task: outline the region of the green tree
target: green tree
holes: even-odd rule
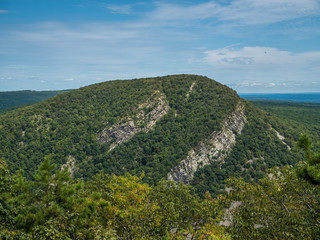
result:
[[[142,183],[143,175],[138,177],[128,174],[124,176],[111,176],[103,174],[98,174],[90,181],[72,180],[67,169],[56,170],[56,165],[50,163],[50,158],[46,157],[34,176],[34,180],[26,180],[21,172],[15,175],[11,176],[7,167],[4,162],[0,160],[0,222],[0,239],[108,239],[112,240],[123,239],[185,239],[187,236],[192,239],[230,239],[222,227],[215,225],[221,214],[221,205],[207,193],[205,199],[200,199],[192,187],[179,183],[163,181],[153,189],[149,185]]]
[[[34,238],[39,239],[63,239],[71,237],[75,226],[73,226],[74,213],[76,204],[75,193],[81,188],[81,184],[73,184],[69,172],[66,168],[61,171],[55,170],[56,165],[50,163],[50,158],[46,156],[34,176],[35,181],[27,181],[22,177],[17,177],[16,186],[17,196],[15,197],[14,201],[17,206],[17,214],[14,219],[15,226],[29,234]]]
[[[320,235],[320,191],[319,187],[299,178],[292,167],[288,166],[281,169],[273,169],[269,171],[269,175],[261,180],[257,183],[247,183],[242,179],[233,178],[228,180],[229,187],[233,189],[229,195],[230,200],[240,204],[231,210],[231,224],[228,229],[231,234],[233,239],[319,239]]]
[[[302,178],[306,180],[311,182],[311,183],[319,185],[320,183],[320,153],[313,153],[311,150],[312,144],[309,138],[306,134],[302,134],[297,144],[299,148],[300,148],[304,151],[305,155],[305,159],[306,161],[302,163],[302,167],[301,165],[297,170],[298,175]]]
[[[7,227],[13,224],[13,218],[12,211],[13,207],[11,203],[10,204],[10,200],[12,197],[12,192],[13,178],[9,175],[9,170],[5,162],[1,159],[0,160],[0,232],[2,232],[6,231]],[[0,233],[0,239],[1,237],[2,233],[1,235]]]
[[[115,231],[116,235],[119,239],[157,239],[160,237],[155,235],[161,217],[158,213],[158,206],[150,201],[149,195],[151,187],[141,182],[142,176],[138,177],[128,174],[125,176],[110,176],[102,174],[97,174],[94,179],[86,184],[86,188],[85,195],[88,196],[83,204],[83,209],[87,209],[86,211],[84,220],[87,219],[92,227],[92,232],[96,232],[97,229],[106,229],[110,232]]]
[[[223,210],[217,199],[213,199],[208,192],[205,199],[201,199],[196,193],[194,188],[180,182],[178,183],[162,180],[152,189],[151,196],[152,201],[156,203],[160,207],[159,210],[161,216],[161,220],[157,229],[162,235],[170,232],[179,235],[181,234],[185,236],[190,235],[196,238],[198,230],[204,231],[206,224],[209,229],[209,225],[219,221],[220,217],[223,212]]]

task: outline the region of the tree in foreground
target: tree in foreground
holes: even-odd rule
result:
[[[303,179],[309,181],[313,184],[315,184],[320,185],[320,153],[313,153],[311,150],[312,144],[309,138],[306,134],[302,134],[297,144],[304,152],[306,161],[302,163],[302,165],[297,170],[298,175]]]
[[[215,225],[221,215],[222,206],[207,193],[206,199],[201,199],[192,187],[171,182],[163,181],[153,188],[146,184],[142,183],[142,176],[138,177],[128,174],[124,176],[112,176],[101,174],[96,175],[91,181],[72,180],[69,172],[65,169],[60,171],[55,169],[56,165],[51,163],[47,156],[44,161],[39,167],[34,176],[34,180],[26,180],[21,173],[11,176],[7,167],[4,162],[0,161],[0,231],[0,239],[108,239],[112,240],[121,239],[184,239],[188,237],[192,239],[230,239],[222,227]]]
[[[247,183],[242,179],[233,178],[228,180],[228,184],[233,189],[229,195],[230,201],[234,202],[237,201],[240,205],[231,210],[232,217],[230,226],[228,229],[233,239],[320,239],[320,188],[318,179],[319,175],[319,154],[314,154],[310,152],[311,141],[303,134],[297,145],[304,150],[306,155],[306,162],[298,163],[295,169],[289,165],[281,169],[276,168],[269,170],[268,176],[262,179],[257,183]]]
[[[69,172],[65,169],[61,171],[55,170],[56,165],[50,163],[49,157],[46,157],[44,161],[39,167],[34,176],[35,181],[28,181],[19,174],[14,176],[13,186],[11,186],[13,195],[8,201],[14,208],[12,212],[13,219],[12,224],[8,227],[6,233],[2,232],[2,238],[15,239],[68,239],[74,231],[74,214],[76,210],[76,192],[81,188],[80,184],[73,183]]]
[[[13,178],[9,175],[9,170],[5,162],[1,159],[0,160],[0,232],[2,232],[6,231],[7,227],[13,224],[13,205],[9,203],[12,198],[12,190]]]

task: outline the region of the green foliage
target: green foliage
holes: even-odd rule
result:
[[[47,156],[34,175],[34,180],[27,180],[20,175],[11,176],[3,162],[0,169],[4,175],[1,179],[1,225],[0,239],[7,239],[137,239],[182,239],[188,236],[198,239],[229,239],[223,228],[213,225],[223,213],[223,208],[207,194],[206,199],[200,199],[192,187],[170,182],[162,182],[154,189],[141,181],[144,175],[138,177],[128,174],[124,176],[113,176],[102,174],[95,175],[92,180],[85,182],[71,180],[70,174],[66,169],[59,171],[55,169],[55,164],[50,163],[50,158]],[[4,197],[3,193],[11,190],[12,194]]]
[[[195,235],[200,230],[200,226],[204,226],[209,223],[218,222],[221,212],[222,214],[221,207],[218,203],[218,201],[211,198],[210,194],[207,193],[206,198],[202,199],[196,194],[195,189],[190,186],[185,185],[181,183],[177,183],[169,181],[160,181],[157,186],[154,187],[151,194],[151,199],[160,207],[159,212],[162,217],[157,228],[157,231],[162,232],[171,232],[174,228],[176,233],[178,233],[183,230],[187,230],[187,229]]]
[[[320,103],[302,103],[281,101],[265,100],[250,100],[254,105],[277,117],[281,120],[282,124],[286,126],[286,128],[291,130],[295,135],[295,139],[298,140],[301,132],[309,134],[313,142],[320,138]],[[319,146],[318,151],[320,150]]]
[[[285,119],[289,119],[304,125],[319,125],[320,119],[320,103],[302,103],[285,101],[267,100],[250,100],[254,105],[260,108],[281,118]]]
[[[246,106],[246,114],[248,123],[242,131],[241,135],[236,136],[236,143],[226,159],[222,162],[214,162],[197,171],[193,180],[192,185],[197,188],[198,193],[203,195],[207,190],[214,196],[225,191],[225,180],[231,177],[242,177],[248,182],[253,182],[265,176],[266,169],[287,164],[294,164],[303,158],[294,147],[289,150],[287,145],[291,146],[295,145],[295,136],[290,132],[286,131],[286,125],[283,125],[280,120],[267,115],[259,109],[255,108],[249,103]],[[286,145],[277,137],[275,131],[271,129],[275,129],[285,136]]]
[[[158,211],[159,207],[151,202],[148,196],[151,189],[148,185],[141,183],[141,178],[129,174],[125,176],[111,176],[97,175],[94,179],[87,184],[87,191],[92,193],[84,204],[84,208],[88,207],[95,210],[90,213],[91,217],[88,219],[94,219],[101,224],[103,228],[110,226],[117,234],[120,239],[154,239],[154,233],[160,218]]]
[[[0,157],[5,159],[11,171],[15,172],[22,168],[27,179],[32,179],[33,175],[41,161],[46,155],[50,155],[51,161],[59,167],[64,164],[70,159],[74,159],[75,165],[73,173],[76,178],[89,179],[101,171],[107,174],[123,175],[128,172],[134,175],[145,173],[144,182],[153,185],[167,176],[168,172],[185,158],[190,150],[206,140],[213,132],[221,129],[224,121],[235,109],[240,100],[235,91],[206,77],[191,75],[176,75],[170,76],[122,81],[113,81],[96,84],[65,93],[39,103],[9,112],[4,115],[0,116]],[[273,128],[286,138],[286,144],[292,147],[298,139],[298,134],[287,124],[255,108],[250,104],[245,103],[246,107],[246,114],[248,122],[241,134],[237,136],[237,142],[225,161],[220,163],[214,162],[200,170],[196,173],[192,184],[202,196],[207,190],[214,196],[222,192],[225,188],[224,180],[230,176],[242,176],[248,181],[253,181],[264,176],[264,170],[270,167],[294,163],[302,156],[294,150],[290,151],[278,138]],[[103,131],[131,119],[135,120],[140,105],[156,98],[157,93],[164,94],[171,109],[156,124],[154,129],[144,132],[137,133],[129,140],[121,144],[111,151],[108,150],[112,142],[99,143],[97,139]],[[152,107],[145,107],[146,112],[152,111]],[[195,83],[191,92],[190,86]]]
[[[88,86],[21,109],[17,109],[0,116],[0,157],[6,160],[8,166],[0,160],[0,238],[9,239],[184,239],[188,236],[194,239],[230,239],[224,228],[214,225],[221,219],[223,198],[213,199],[210,194],[215,196],[226,188],[224,180],[231,176],[235,177],[233,183],[232,201],[242,201],[242,205],[234,210],[235,220],[229,230],[234,239],[292,239],[296,237],[311,239],[318,236],[319,212],[318,186],[312,184],[297,178],[289,168],[279,175],[277,170],[272,172],[273,178],[266,177],[265,170],[271,167],[294,163],[303,158],[293,146],[298,137],[297,131],[307,126],[291,125],[293,120],[278,119],[244,102],[248,122],[240,135],[236,136],[236,144],[223,162],[213,162],[196,172],[192,183],[193,187],[162,180],[172,168],[185,158],[190,150],[206,140],[214,131],[221,130],[223,121],[233,112],[240,99],[234,91],[208,78],[191,75],[176,75],[163,77],[125,81],[114,81]],[[136,116],[139,106],[155,97],[155,92],[160,92],[166,96],[170,109],[150,131],[138,133],[128,141],[109,151],[110,143],[100,143],[96,140],[101,132]],[[317,179],[315,173],[318,169],[318,155],[308,150],[307,161],[301,168],[310,178]],[[55,170],[63,164],[72,165],[74,159],[73,173],[76,178],[72,179],[67,169]],[[301,141],[300,146],[309,149],[310,145],[307,140]],[[285,143],[277,137],[276,131],[285,137]],[[152,111],[152,107],[145,107],[146,112]],[[190,85],[196,83],[190,93]],[[306,225],[306,230],[300,230]]]
[[[305,160],[306,160],[301,168],[297,169],[297,172],[300,177],[306,180],[311,182],[311,183],[319,185],[320,183],[320,153],[312,153],[311,149],[312,145],[312,144],[309,138],[306,134],[302,134],[297,144],[299,148],[300,148],[304,151],[305,155]]]
[[[12,197],[12,190],[13,178],[9,175],[9,171],[7,166],[5,162],[4,161],[0,159],[0,231],[2,231],[2,228],[11,224],[12,224],[13,219],[13,215],[11,213],[13,206],[9,203],[9,199],[13,198]]]
[[[20,175],[13,176],[12,195],[6,202],[11,205],[11,211],[12,221],[2,233],[1,237],[21,239],[70,239],[74,230],[73,222],[74,216],[76,191],[82,188],[80,184],[71,183],[70,173],[66,169],[61,171],[53,171],[55,168],[55,164],[51,164],[47,156],[44,161],[39,167],[34,177],[36,181],[28,181]]]
[[[239,205],[231,210],[232,219],[232,223],[229,230],[233,239],[319,239],[320,235],[320,204],[319,197],[320,191],[319,187],[298,178],[292,167],[286,167],[282,169],[273,169],[269,171],[269,176],[262,179],[257,183],[247,183],[242,179],[233,178],[228,180],[229,186],[233,189],[229,196],[231,201],[237,201]]]
[[[187,155],[189,150],[211,134],[215,130],[220,129],[223,120],[234,110],[239,98],[234,91],[214,81],[204,77],[191,75],[177,75],[163,77],[125,81],[112,81],[93,85],[66,93],[33,105],[10,112],[0,117],[0,156],[4,158],[13,172],[21,168],[25,171],[24,176],[30,179],[40,162],[45,156],[50,154],[53,162],[60,166],[70,157],[75,158],[78,171],[74,172],[76,177],[90,178],[101,170],[109,174],[114,173],[119,175],[128,172],[138,176],[145,171],[145,182],[154,184],[162,178]],[[165,95],[170,107],[169,112],[157,123],[155,128],[147,133],[138,133],[131,139],[110,152],[108,150],[111,143],[99,144],[97,138],[102,131],[135,115],[139,106],[151,99],[157,90]],[[196,81],[192,91],[187,98],[190,87]]]

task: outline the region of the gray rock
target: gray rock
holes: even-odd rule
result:
[[[122,120],[123,124],[117,124],[109,128],[103,130],[97,137],[97,141],[101,144],[109,142],[113,142],[110,146],[109,151],[113,150],[115,148],[121,144],[131,139],[136,133],[143,132],[148,132],[154,128],[156,124],[163,116],[167,114],[170,108],[166,99],[166,96],[158,91],[155,91],[154,95],[146,102],[139,105],[137,109],[137,113],[133,116]],[[152,110],[146,113],[146,109],[150,109]]]
[[[168,180],[179,182],[180,181],[188,185],[192,180],[195,172],[199,169],[205,166],[210,164],[211,161],[223,161],[230,151],[234,145],[236,141],[236,135],[241,133],[242,130],[247,122],[246,117],[244,113],[244,105],[239,102],[234,112],[230,116],[226,118],[220,131],[215,131],[210,135],[208,139],[202,143],[196,148],[190,150],[186,159],[182,160],[180,164],[172,169],[167,176]]]

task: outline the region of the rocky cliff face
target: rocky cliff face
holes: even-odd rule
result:
[[[189,151],[187,158],[181,161],[181,163],[170,171],[167,176],[168,180],[175,181],[180,181],[184,183],[189,184],[192,180],[195,172],[200,168],[206,165],[210,164],[211,161],[223,161],[236,142],[236,135],[241,133],[247,121],[246,117],[244,113],[244,105],[239,102],[234,112],[228,117],[227,117],[223,123],[222,130],[218,131],[214,131],[208,139],[202,143],[196,148]]]
[[[100,144],[108,142],[112,142],[108,151],[112,150],[122,143],[127,141],[133,137],[136,133],[141,132],[147,132],[154,128],[156,124],[162,117],[168,113],[169,109],[168,101],[166,100],[166,96],[158,91],[156,91],[152,97],[146,102],[139,105],[137,109],[137,113],[133,117],[129,117],[123,120],[124,123],[116,125],[104,130],[98,135],[97,139]]]

